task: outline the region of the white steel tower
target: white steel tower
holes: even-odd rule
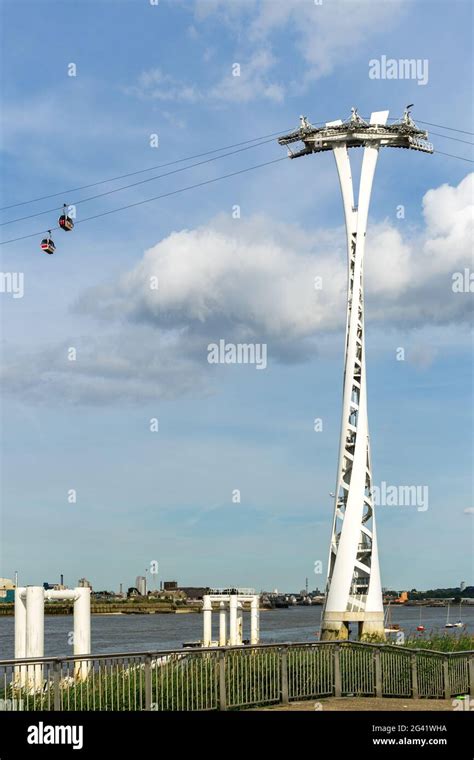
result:
[[[408,106],[401,121],[387,125],[389,111],[373,112],[368,123],[353,108],[350,120],[330,122],[321,127],[314,127],[302,116],[300,129],[277,140],[282,146],[301,141],[304,147],[295,153],[288,148],[290,158],[331,150],[335,157],[342,195],[347,236],[348,266],[347,308],[343,402],[339,455],[325,602],[322,619],[321,638],[326,640],[348,638],[350,622],[358,622],[360,638],[372,634],[384,637],[384,617],[374,510],[367,407],[364,322],[363,264],[368,214],[374,174],[380,147],[406,148],[432,153],[434,148],[427,141],[427,132],[419,129],[411,118]],[[355,203],[348,148],[364,147],[358,201]]]

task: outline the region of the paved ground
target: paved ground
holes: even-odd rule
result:
[[[322,698],[318,700],[309,700],[301,702],[293,702],[286,706],[276,705],[256,709],[267,711],[313,711],[318,709],[325,711],[437,711],[454,711],[452,700],[437,699],[361,698],[348,697],[344,698]]]

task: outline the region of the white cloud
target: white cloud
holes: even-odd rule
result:
[[[166,74],[160,68],[154,68],[141,73],[136,84],[125,88],[125,93],[144,99],[191,103],[200,101],[221,102],[248,102],[257,98],[278,102],[282,102],[285,92],[282,85],[270,79],[269,74],[275,63],[275,58],[268,50],[262,49],[249,56],[243,56],[235,61],[229,61],[219,80],[213,85],[208,87],[192,85],[178,80]],[[238,75],[234,75],[233,65],[237,63],[240,68]]]
[[[3,354],[10,359],[5,361],[1,374],[3,392],[36,404],[46,402],[75,404],[102,405],[125,402],[135,402],[207,393],[203,376],[196,371],[195,359],[190,352],[186,353],[184,342],[171,332],[161,333],[146,326],[124,327],[119,333],[97,337],[85,336],[75,338],[73,342],[77,355],[76,361],[69,361],[67,357],[71,341],[50,347],[29,355],[15,351],[14,347],[6,347]]]
[[[171,76],[166,74],[159,68],[154,68],[143,72],[139,76],[136,85],[130,86],[123,89],[128,94],[134,95],[140,98],[167,101],[194,103],[202,98],[201,94],[195,86],[183,83]]]
[[[147,251],[138,266],[122,277],[119,283],[110,287],[93,289],[83,297],[80,308],[105,316],[153,325],[160,329],[185,330],[188,335],[201,336],[206,342],[225,335],[229,338],[268,341],[282,358],[302,352],[297,341],[313,337],[316,331],[337,328],[345,318],[333,305],[343,303],[346,280],[345,265],[344,236],[333,231],[309,235],[296,227],[276,223],[264,217],[253,217],[246,221],[219,217],[210,224],[194,230],[175,232]],[[315,276],[322,277],[323,289],[316,291],[314,285]],[[159,290],[150,289],[150,277],[158,277]]]
[[[83,403],[147,399],[208,392],[215,377],[206,361],[208,344],[219,340],[267,343],[269,362],[298,362],[315,356],[333,330],[343,329],[346,280],[345,234],[342,228],[306,232],[297,226],[277,222],[261,215],[235,221],[222,216],[197,229],[176,231],[145,252],[141,261],[115,283],[88,289],[75,306],[77,312],[100,318],[117,333],[80,343],[77,362],[67,362],[65,345],[6,361],[3,376],[4,390],[36,400],[50,396]],[[423,200],[425,227],[416,233],[403,235],[387,222],[370,225],[367,244],[366,273],[367,317],[372,333],[397,326],[419,334],[420,328],[437,324],[445,332],[450,323],[469,325],[471,318],[469,293],[455,293],[452,289],[452,271],[470,265],[473,220],[472,189],[474,177],[471,173],[456,188],[444,185],[427,193]],[[436,349],[426,345],[413,360],[423,369],[436,357]],[[315,277],[321,278],[322,289],[315,289]],[[151,278],[158,278],[158,289],[151,288]]]
[[[474,514],[474,507],[467,507],[469,508],[465,508],[464,511],[465,514]]]
[[[295,47],[305,67],[300,82],[303,87],[312,81],[330,73],[340,64],[345,64],[356,56],[371,37],[398,20],[404,12],[407,2],[374,2],[370,0],[358,0],[355,8],[353,0],[332,0],[318,4],[309,0],[247,0],[243,2],[230,2],[226,0],[196,0],[195,15],[197,22],[209,22],[213,17],[226,24],[233,29],[240,23],[240,29],[254,46],[259,43],[268,46],[274,35],[286,32],[290,41],[294,40]]]
[[[261,49],[256,52],[248,59],[237,60],[240,70],[239,76],[234,76],[230,67],[228,72],[223,76],[219,83],[210,90],[209,97],[214,100],[241,102],[248,102],[252,100],[262,98],[276,102],[282,102],[286,91],[281,84],[270,80],[269,75],[277,60],[268,49]]]
[[[370,0],[358,0],[355,13],[352,0],[331,0],[320,5],[308,0],[248,0],[241,2],[226,0],[195,0],[194,11],[196,24],[187,28],[191,39],[196,39],[209,28],[225,25],[232,31],[238,44],[225,72],[212,84],[181,82],[156,68],[143,72],[134,86],[125,88],[125,92],[144,98],[194,103],[201,100],[245,103],[256,100],[265,100],[282,103],[287,91],[303,93],[311,82],[329,74],[339,65],[355,58],[371,37],[399,19],[406,6],[405,0],[389,3]],[[290,54],[299,73],[289,81],[287,67],[277,74],[279,61],[274,37],[280,38],[282,33],[286,34],[285,54]],[[232,76],[231,66],[234,61],[241,65],[241,77]],[[210,60],[205,50],[204,60]]]
[[[332,330],[343,324],[346,278],[345,241],[341,229],[318,230],[308,234],[296,226],[276,222],[265,217],[234,220],[221,217],[200,228],[175,232],[147,251],[139,264],[111,288],[94,289],[83,299],[83,307],[111,315],[166,328],[171,327],[210,335],[216,325],[224,325],[236,335],[271,340],[278,351],[292,353],[298,340],[312,339],[319,332]],[[426,193],[423,201],[425,228],[416,233],[403,233],[387,222],[370,224],[365,267],[367,297],[370,301],[369,320],[384,323],[390,315],[391,321],[416,326],[433,322],[466,321],[469,317],[469,304],[463,294],[452,291],[452,272],[470,264],[474,216],[472,197],[474,174],[470,174],[455,187],[444,186]],[[159,290],[150,290],[150,279],[154,274],[159,280]],[[322,289],[315,289],[314,279],[322,277]]]

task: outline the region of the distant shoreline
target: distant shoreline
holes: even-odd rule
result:
[[[124,603],[107,603],[91,604],[91,615],[136,615],[159,614],[189,614],[201,612],[201,604],[195,604],[184,607],[175,607],[171,605],[151,603],[140,604],[123,602]],[[45,615],[73,615],[73,604],[69,603],[60,603],[54,602],[45,604],[44,609]],[[0,616],[14,616],[14,603],[0,603]]]
[[[201,614],[202,608],[201,603],[195,603],[185,606],[175,606],[167,604],[152,603],[121,602],[123,603],[91,603],[91,615],[103,616],[118,615],[142,615],[165,614]],[[53,602],[45,604],[44,609],[45,615],[53,616],[58,615],[73,615],[73,603],[63,603]],[[14,603],[0,603],[0,617],[5,616],[14,616]],[[267,611],[267,608],[261,608],[260,612]]]

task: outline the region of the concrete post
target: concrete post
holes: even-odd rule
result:
[[[15,588],[14,624],[15,622],[15,659],[26,658],[26,603],[25,599],[26,591],[25,587]],[[14,673],[14,682],[16,686],[24,686],[26,681],[26,666],[16,666]]]
[[[212,635],[212,604],[209,595],[205,595],[203,598],[203,647],[208,647],[211,645]]]
[[[259,596],[254,596],[251,601],[251,627],[250,644],[258,644],[259,640]]]
[[[220,602],[219,617],[219,646],[226,646],[227,641],[226,640],[226,610],[224,602]]]
[[[237,643],[237,595],[231,595],[229,602],[229,644],[234,647]]]
[[[40,658],[44,656],[44,589],[41,587],[29,586],[26,589],[26,657],[31,658]],[[42,687],[43,671],[42,665],[28,666],[28,684],[29,688],[35,690]]]
[[[75,596],[74,605],[74,655],[90,654],[91,650],[91,623],[90,600],[90,588],[78,587],[74,589]],[[75,677],[81,680],[86,679],[90,670],[90,662],[84,660],[75,663]]]
[[[237,607],[237,637],[236,635],[238,645],[242,645],[243,641],[243,607],[242,603],[238,602]]]

